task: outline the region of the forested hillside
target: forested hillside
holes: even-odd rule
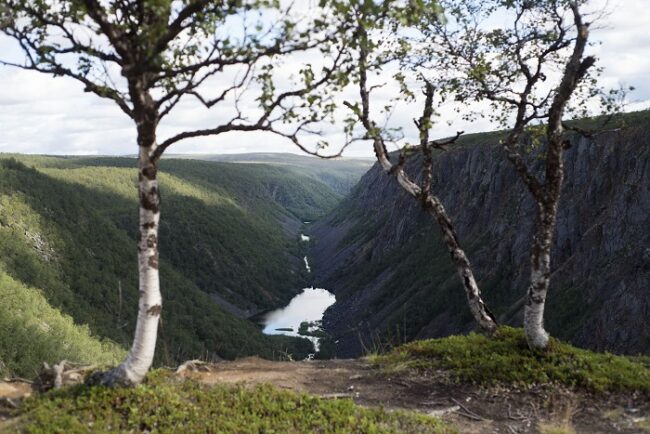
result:
[[[312,178],[322,182],[341,195],[347,195],[361,177],[371,166],[374,160],[369,158],[321,159],[315,157],[285,153],[249,153],[243,154],[187,155],[177,157],[216,161],[240,163],[247,163],[271,165],[288,169],[298,174]]]
[[[131,343],[137,310],[137,174],[134,160],[125,158],[73,158],[30,156],[3,156],[0,162],[0,277],[3,305],[0,315],[1,369],[14,369],[21,373],[36,368],[43,361],[55,361],[63,356],[89,362],[92,354],[106,353],[99,360],[114,361]],[[232,357],[254,354],[278,358],[283,350],[302,354],[311,347],[306,341],[284,337],[267,337],[243,317],[286,303],[303,284],[304,274],[298,239],[302,221],[314,219],[333,207],[341,198],[323,183],[277,167],[175,160],[163,162],[161,169],[162,214],[161,229],[161,275],[164,309],[157,356],[159,362],[170,364],[188,358]],[[87,348],[87,358],[79,350],[63,351],[63,341]],[[26,361],[32,345],[40,349]],[[47,339],[52,352],[42,346]]]
[[[546,314],[547,329],[554,335],[591,349],[633,354],[650,352],[650,304],[647,296],[650,285],[650,188],[650,118],[648,112],[627,114],[621,124],[591,138],[573,137],[565,158],[567,172],[561,199],[552,260],[553,275]],[[377,165],[364,176],[351,195],[329,215],[310,228],[313,237],[312,264],[321,285],[335,293],[338,302],[325,313],[324,324],[339,342],[339,356],[359,355],[362,351],[409,340],[470,331],[474,326],[463,291],[436,223]],[[529,270],[529,243],[535,204],[497,145],[497,132],[467,136],[456,146],[435,156],[432,185],[455,222],[459,237],[474,266],[485,299],[502,323],[520,325]],[[419,166],[412,164],[407,170],[414,174]]]

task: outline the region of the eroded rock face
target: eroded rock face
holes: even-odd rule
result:
[[[566,175],[558,219],[552,261],[553,273],[546,314],[547,327],[555,335],[584,347],[621,353],[650,353],[650,124],[597,135],[595,139],[575,138],[566,153]],[[472,330],[473,325],[465,304],[462,291],[435,223],[375,165],[362,179],[349,198],[332,213],[312,226],[312,262],[319,284],[336,294],[337,302],[325,315],[324,325],[339,341],[339,356],[355,356],[387,339],[394,343],[415,338],[433,337]],[[531,197],[498,147],[489,142],[450,150],[435,159],[433,190],[439,195],[456,225],[461,242],[467,251],[486,299],[502,322],[521,326],[522,300],[527,285],[530,237],[535,207]]]

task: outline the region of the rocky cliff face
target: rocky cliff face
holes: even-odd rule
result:
[[[547,328],[555,335],[584,347],[621,353],[650,353],[650,123],[601,134],[592,139],[575,138],[566,153],[566,174],[553,251],[553,273],[546,314]],[[465,302],[462,289],[440,237],[437,225],[376,164],[362,179],[349,197],[330,214],[312,226],[312,263],[318,283],[336,294],[337,303],[326,312],[324,325],[338,340],[338,356],[354,356],[384,344],[470,331],[474,327]],[[440,153],[435,160],[433,190],[440,196],[456,225],[459,237],[472,262],[484,296],[501,322],[521,325],[522,305],[529,273],[528,260],[532,217],[536,209],[530,196],[499,148],[487,135],[485,141]]]

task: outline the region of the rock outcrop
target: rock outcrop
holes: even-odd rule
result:
[[[583,347],[620,353],[650,353],[650,123],[598,134],[593,139],[575,138],[566,153],[566,173],[552,257],[553,274],[546,315],[547,328],[555,335]],[[335,293],[338,302],[325,313],[324,326],[338,341],[339,356],[355,356],[367,350],[416,338],[436,337],[474,329],[457,276],[439,236],[438,226],[375,164],[341,205],[311,227],[312,244],[311,259],[318,284]],[[501,322],[520,326],[529,271],[528,260],[534,202],[493,138],[488,137],[439,154],[435,159],[433,187],[454,220],[460,240],[467,251],[486,300]]]

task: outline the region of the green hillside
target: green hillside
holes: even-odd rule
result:
[[[340,197],[322,183],[275,167],[239,165],[193,161],[164,161],[160,178],[163,202],[161,228],[161,277],[164,306],[157,357],[159,363],[171,364],[181,359],[222,357],[227,358],[255,354],[276,359],[286,352],[299,355],[311,350],[307,340],[263,336],[256,325],[225,311],[214,300],[234,306],[241,312],[251,313],[285,304],[303,284],[304,276],[299,257],[298,232],[302,220],[319,216],[336,204]],[[137,192],[135,160],[123,158],[73,158],[30,156],[5,156],[0,161],[0,289],[22,288],[41,301],[49,315],[71,327],[68,315],[74,319],[77,330],[66,330],[98,346],[107,338],[118,344],[114,354],[122,352],[130,343],[137,312],[137,267],[135,243],[137,224]],[[0,340],[13,339],[17,330],[16,312],[3,306],[0,316]],[[11,361],[24,356],[9,354],[15,346],[2,344],[0,359],[10,369]],[[23,372],[33,366],[14,366],[14,371]],[[63,354],[59,351],[41,359],[48,360]],[[28,297],[19,291],[13,290],[16,297]],[[62,339],[52,334],[53,343]],[[67,359],[76,359],[72,351]]]
[[[321,159],[305,155],[299,155],[287,153],[249,153],[245,154],[222,154],[190,155],[177,155],[181,158],[249,164],[262,164],[280,167],[324,183],[340,195],[347,195],[356,184],[362,175],[369,170],[374,162],[373,158],[353,158]]]
[[[83,363],[117,364],[126,352],[115,343],[105,340],[100,340],[92,336],[87,326],[76,325],[71,317],[63,314],[57,309],[50,305],[40,290],[27,287],[9,276],[4,272],[0,272],[0,298],[2,302],[2,311],[0,315],[0,375],[15,373],[32,378],[40,371],[43,361],[51,364],[68,359]]]
[[[144,385],[136,388],[110,388],[77,386],[55,391],[30,398],[22,405],[15,425],[7,425],[11,432],[30,433],[121,433],[125,432],[190,433],[311,433],[454,434],[459,431],[436,418],[410,411],[361,406],[348,399],[325,399],[303,393],[297,393],[267,385],[256,386],[215,384],[207,387],[196,381],[184,381],[163,370],[150,373]]]

